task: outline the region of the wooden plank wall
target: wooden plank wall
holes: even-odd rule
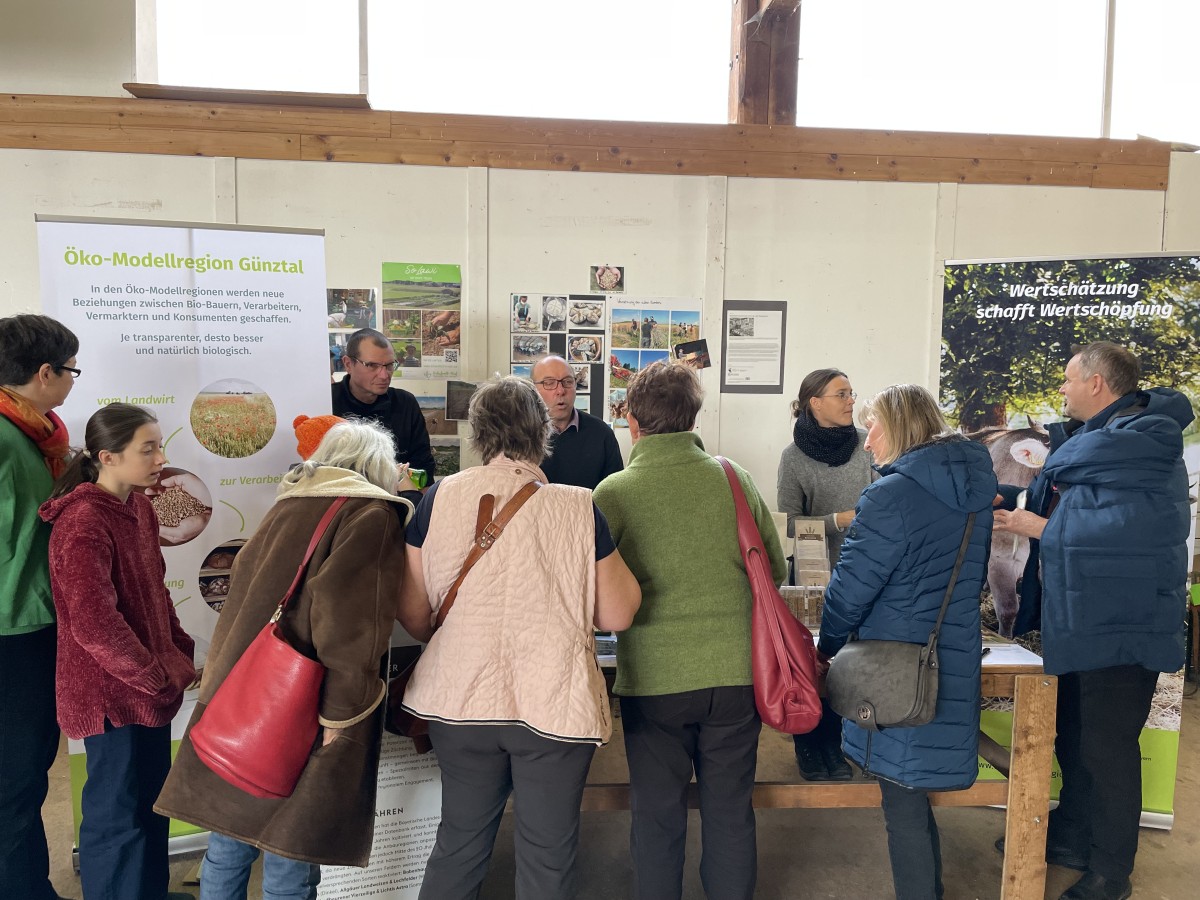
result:
[[[279,105],[11,94],[0,96],[0,147],[300,160],[487,167],[544,170],[976,184],[1047,185],[1166,190],[1171,145],[1162,142],[813,128],[761,125],[693,125],[449,115]]]

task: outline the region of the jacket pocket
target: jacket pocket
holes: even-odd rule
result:
[[[1090,550],[1068,550],[1065,557],[1066,602],[1054,614],[1054,618],[1062,618],[1071,632],[1101,634],[1117,631],[1140,632],[1156,632],[1178,627],[1177,616],[1159,597],[1159,575],[1155,556],[1111,553]],[[1052,596],[1044,603],[1043,617],[1056,605]]]

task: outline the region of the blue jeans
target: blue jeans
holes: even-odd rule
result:
[[[258,848],[216,832],[211,832],[201,871],[200,900],[245,900],[251,868],[260,853]],[[264,852],[262,900],[315,900],[320,879],[320,866]]]
[[[81,795],[82,817],[79,839],[80,878],[84,895],[90,900],[161,900],[168,888],[168,820],[151,809],[170,768],[170,724],[159,727],[132,725],[114,727],[106,720],[104,733],[84,738],[87,778]]]
[[[941,900],[944,894],[939,832],[926,791],[908,788],[880,778],[879,783],[888,839],[889,854],[895,892],[897,900]]]

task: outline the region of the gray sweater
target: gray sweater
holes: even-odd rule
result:
[[[777,475],[777,508],[789,516],[823,517],[831,567],[837,564],[845,532],[838,528],[835,521],[836,513],[855,508],[862,491],[873,481],[875,476],[871,466],[872,456],[862,448],[867,434],[859,428],[859,445],[848,462],[841,466],[833,467],[809,457],[792,442],[782,452]]]

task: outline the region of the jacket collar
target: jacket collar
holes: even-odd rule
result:
[[[527,462],[511,459],[503,454],[499,454],[487,463],[486,467],[493,471],[507,471],[516,475],[525,476],[525,480],[535,480],[543,484],[549,483],[549,480],[538,466]]]
[[[344,497],[377,499],[399,504],[405,508],[404,519],[408,520],[414,510],[411,501],[387,492],[370,482],[360,474],[352,470],[333,466],[321,466],[307,476],[301,466],[289,471],[282,479],[276,497],[277,501],[296,498],[325,497],[329,498]]]

